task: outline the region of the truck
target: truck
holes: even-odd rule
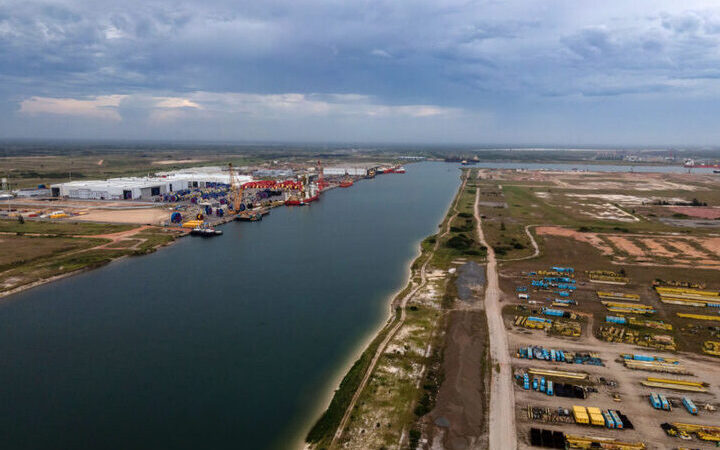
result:
[[[547,387],[546,394],[549,396],[553,396],[554,394],[553,386],[553,382],[550,380],[549,379],[547,383]]]
[[[529,376],[526,372],[523,376],[523,387],[525,390],[529,390],[530,389],[530,385]]]

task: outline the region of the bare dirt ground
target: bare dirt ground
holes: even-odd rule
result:
[[[720,237],[709,237],[703,238],[690,236],[626,234],[621,235],[581,232],[560,227],[543,226],[536,229],[538,235],[570,237],[577,241],[591,244],[604,255],[613,257],[613,263],[651,265],[678,267],[720,268]],[[641,248],[633,240],[643,244],[647,248]]]
[[[446,336],[443,365],[445,377],[438,394],[436,406],[430,415],[434,425],[434,435],[440,438],[442,442],[432,447],[453,450],[461,450],[484,447],[483,442],[486,437],[485,406],[488,368],[485,364],[485,351],[487,343],[487,332],[484,326],[485,316],[481,311],[463,310],[455,310],[450,313],[448,329]]]
[[[508,349],[507,337],[500,304],[502,293],[499,287],[499,280],[497,268],[497,262],[493,248],[488,245],[483,232],[482,223],[477,204],[479,189],[476,194],[475,213],[478,239],[488,249],[487,256],[487,285],[485,293],[485,304],[490,340],[490,354],[493,367],[491,380],[489,422],[489,449],[494,450],[511,450],[517,448],[517,439],[514,409],[515,402],[511,376],[511,365]]]
[[[608,240],[614,244],[618,248],[622,251],[632,256],[637,257],[642,257],[645,255],[644,251],[629,240],[623,237],[617,236],[608,236]]]
[[[113,210],[92,210],[86,214],[73,217],[73,220],[81,221],[100,222],[138,224],[143,224],[158,225],[168,221],[170,216],[170,211],[165,209],[151,208],[145,209]]]
[[[561,227],[547,226],[536,227],[536,233],[539,235],[549,235],[566,237],[570,237],[576,240],[590,244],[599,250],[604,254],[611,255],[613,252],[612,248],[595,234],[591,233],[583,233],[573,230]]]
[[[184,164],[188,164],[204,162],[207,160],[199,159],[182,159],[180,160],[167,160],[153,161],[152,164],[157,165],[163,165]]]

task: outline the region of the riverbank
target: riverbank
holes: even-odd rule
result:
[[[181,230],[144,226],[135,226],[95,223],[68,223],[29,221],[23,223],[16,221],[0,221],[0,241],[3,245],[4,254],[0,256],[0,299],[26,291],[30,289],[89,271],[126,257],[145,255],[170,244],[187,233]]]
[[[340,383],[328,407],[309,432],[306,438],[307,448],[335,448],[358,435],[345,436],[346,428],[360,420],[356,417],[359,398],[363,396],[362,406],[369,402],[365,395],[376,371],[385,367],[388,348],[397,346],[396,340],[408,338],[420,322],[430,321],[421,339],[425,342],[434,342],[443,326],[439,326],[440,310],[446,301],[444,291],[447,280],[438,274],[438,266],[446,266],[451,261],[458,258],[479,257],[467,248],[453,248],[452,246],[465,231],[465,216],[462,224],[454,222],[461,213],[470,214],[465,210],[468,206],[466,185],[467,181],[465,176],[440,225],[441,233],[426,238],[419,245],[420,252],[411,265],[408,282],[404,289],[390,299],[391,316],[370,342],[348,371]],[[400,408],[412,410],[410,406],[422,396],[417,389],[402,399]],[[412,425],[414,415],[402,414],[405,418],[402,424],[393,424],[400,427],[395,438],[403,434],[402,430]],[[420,356],[419,360],[427,358],[429,354]],[[372,444],[366,441],[361,445]],[[372,445],[378,444],[373,440]]]
[[[223,225],[223,237],[208,239],[185,239],[142,258],[123,258],[103,267],[23,292],[0,304],[0,344],[8,367],[0,376],[6,388],[0,412],[9,424],[5,442],[12,446],[52,447],[58,441],[67,447],[109,445],[109,449],[191,447],[233,448],[238,443],[257,450],[278,450],[300,445],[311,424],[306,420],[326,407],[328,386],[337,386],[349,367],[348,360],[387,321],[389,297],[404,289],[422,238],[436,231],[460,185],[458,167],[445,164],[422,163],[410,165],[406,175],[379,177],[347,189],[334,189],[308,207],[278,208],[263,222],[234,222]],[[71,408],[77,420],[68,425],[65,412]],[[41,411],[46,425],[38,430],[36,416]],[[48,409],[47,398],[52,395],[58,408]],[[52,377],[32,376],[42,369]],[[87,435],[87,429],[99,430],[96,435]],[[115,438],[107,443],[108,432]]]

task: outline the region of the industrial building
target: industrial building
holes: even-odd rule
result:
[[[187,182],[177,181],[169,181],[161,178],[148,177],[144,178],[118,178],[103,180],[73,181],[51,185],[52,195],[56,197],[66,197],[76,199],[109,200],[125,200],[148,199],[154,196],[187,188]]]
[[[256,178],[289,178],[294,177],[295,173],[292,169],[260,169],[253,172],[253,176]]]
[[[323,167],[323,174],[330,177],[335,176],[349,176],[364,177],[368,175],[370,169],[377,168],[377,164],[368,164],[364,165],[360,164],[361,165],[345,166],[341,166]]]
[[[72,181],[51,185],[52,196],[79,199],[106,200],[148,200],[161,195],[188,189],[209,187],[207,185],[229,184],[229,173],[218,167],[203,167],[186,169],[158,174],[152,177],[129,177],[104,180]],[[251,181],[253,177],[235,174],[236,182],[240,184]]]
[[[208,183],[215,184],[230,184],[229,173],[226,167],[208,166],[209,167],[188,168],[169,172],[159,173],[157,175],[162,178],[172,181],[183,181],[188,183],[188,188],[202,187],[206,187]],[[242,184],[253,180],[252,176],[234,173],[235,183]]]

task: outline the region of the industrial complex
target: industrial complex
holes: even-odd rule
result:
[[[322,192],[336,187],[347,188],[360,179],[372,178],[380,174],[405,172],[402,166],[384,166],[377,164],[362,164],[325,167],[319,161],[312,166],[262,167],[206,166],[159,172],[139,177],[122,177],[99,180],[73,180],[30,189],[21,189],[5,195],[4,199],[9,205],[0,214],[12,217],[21,216],[28,219],[39,219],[61,220],[71,218],[86,221],[133,223],[181,227],[204,236],[214,236],[222,233],[212,226],[234,219],[258,221],[275,206],[305,206],[319,199]]]

